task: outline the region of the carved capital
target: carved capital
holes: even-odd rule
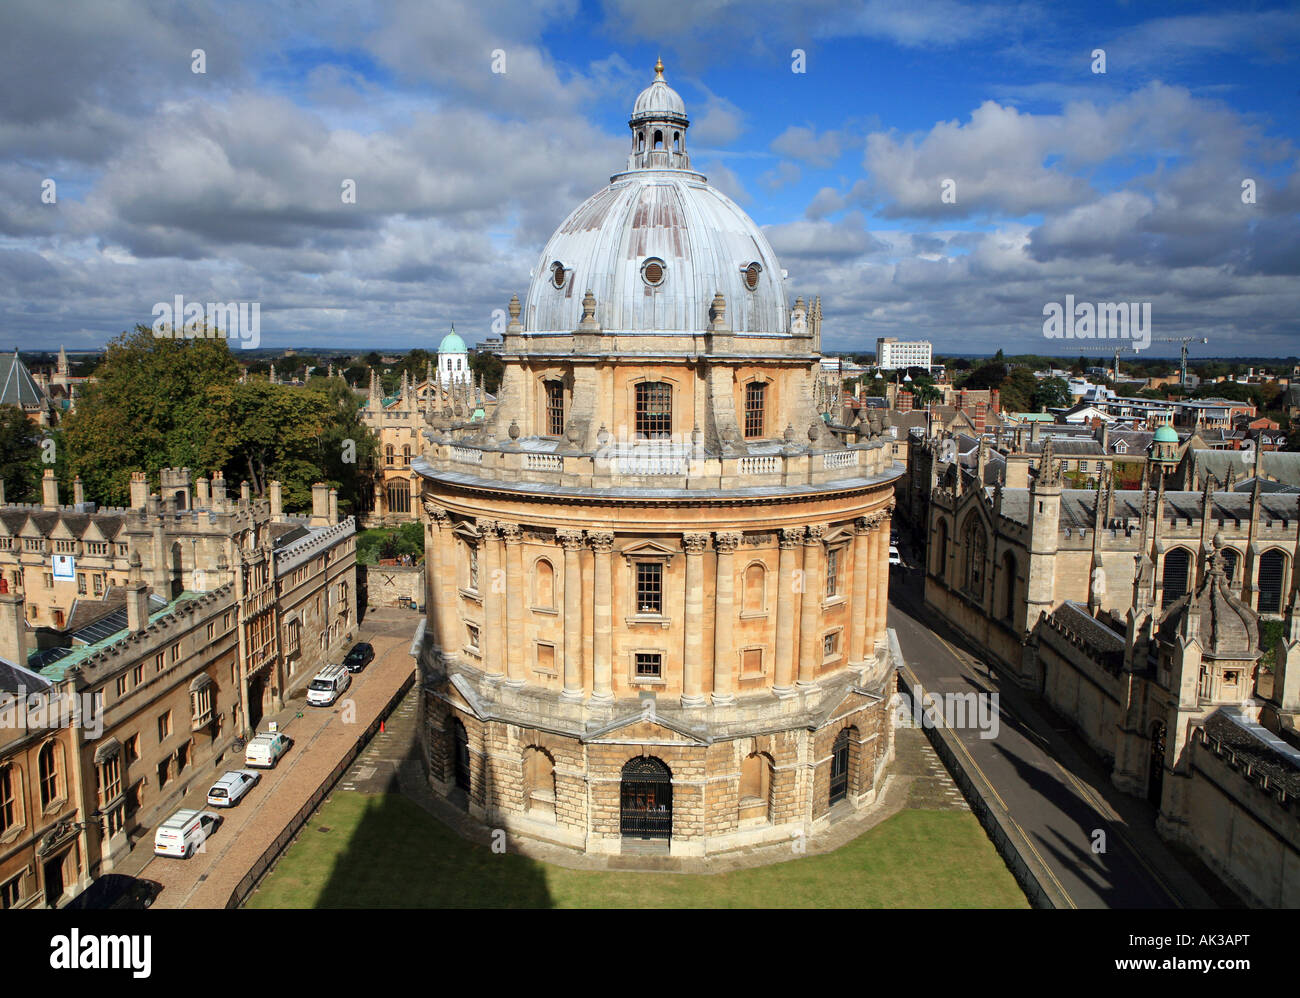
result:
[[[560,530],[556,532],[556,540],[566,552],[575,552],[581,550],[584,542],[584,533],[580,530]]]
[[[502,524],[497,521],[480,519],[476,522],[482,538],[493,540],[497,539],[501,536]]]
[[[808,545],[820,544],[825,530],[824,526],[818,525],[809,525],[806,529],[806,535],[804,543]]]
[[[683,547],[687,554],[697,555],[702,553],[707,550],[710,539],[710,535],[703,533],[688,533],[683,535],[682,541]]]
[[[740,543],[743,535],[738,532],[723,532],[715,534],[715,543],[717,551],[721,554],[731,554],[736,550]]]
[[[426,499],[423,504],[426,512],[432,521],[433,521],[440,527],[446,526],[450,520],[449,514],[446,509],[437,504],[433,499]]]
[[[593,551],[603,554],[607,554],[612,552],[614,543],[615,535],[612,531],[589,531],[587,534],[587,540]]]
[[[860,517],[854,520],[853,527],[855,534],[869,534],[875,527],[873,515],[865,517]]]
[[[523,532],[519,524],[512,523],[500,523],[498,525],[504,542],[508,545],[515,545],[522,542]]]
[[[796,547],[802,543],[804,530],[798,527],[780,529],[779,547],[783,549],[791,549]]]

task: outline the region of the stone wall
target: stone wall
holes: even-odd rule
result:
[[[425,606],[425,567],[421,565],[376,565],[358,565],[358,573],[362,575],[369,607],[395,607],[403,605],[402,599],[421,607]]]

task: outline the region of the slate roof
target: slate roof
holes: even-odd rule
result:
[[[1204,725],[1206,732],[1234,751],[1239,766],[1249,763],[1255,773],[1266,773],[1273,784],[1283,784],[1289,796],[1300,795],[1300,752],[1263,727],[1226,708],[1220,708],[1207,719]]]
[[[1229,466],[1235,467],[1237,474],[1254,474],[1254,458],[1252,454],[1249,464],[1243,460],[1241,451],[1193,450],[1192,455],[1198,478],[1202,478],[1206,472],[1213,473],[1219,481],[1225,481]],[[1265,478],[1271,478],[1288,485],[1300,486],[1300,452],[1264,451],[1261,456],[1260,470]]]
[[[48,690],[52,685],[48,680],[31,670],[0,659],[0,692],[12,694],[18,694],[20,690],[26,693]]]
[[[1125,639],[1092,616],[1085,605],[1073,600],[1067,600],[1054,611],[1054,615],[1064,624],[1094,647],[1103,652],[1123,652],[1125,648]]]
[[[43,405],[46,400],[45,394],[36,383],[16,352],[10,355],[0,355],[0,404],[13,404],[23,406]]]
[[[1062,489],[1060,526],[1091,529],[1094,525],[1097,496],[1096,489]],[[1251,495],[1244,493],[1218,491],[1211,499],[1211,518],[1245,523],[1249,520]],[[1203,493],[1199,491],[1166,492],[1164,517],[1197,520],[1201,517]],[[1290,524],[1296,520],[1297,506],[1293,493],[1261,494],[1261,516]],[[1027,524],[1030,498],[1029,488],[1003,490],[1002,515],[1016,522]],[[1114,517],[1120,519],[1141,519],[1142,490],[1117,490],[1114,494]]]

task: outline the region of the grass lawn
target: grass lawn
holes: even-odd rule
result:
[[[787,907],[956,908],[1029,907],[1025,898],[973,815],[966,811],[904,810],[835,852],[742,871],[710,875],[575,871],[515,855],[499,855],[460,838],[401,795],[368,795],[340,790],[321,808],[246,905],[251,908],[376,907],[641,907]]]

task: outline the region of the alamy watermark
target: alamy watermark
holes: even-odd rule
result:
[[[152,331],[156,338],[192,339],[197,338],[223,338],[239,341],[243,349],[256,349],[260,344],[260,302],[207,302],[185,302],[184,296],[177,294],[172,302],[159,302],[154,305]]]
[[[61,692],[52,694],[43,691],[27,692],[25,687],[20,685],[16,692],[0,695],[0,729],[50,730],[74,726],[82,727],[92,741],[103,733],[103,705],[101,693],[86,691],[78,695]]]
[[[1152,329],[1152,302],[1076,302],[1073,295],[1065,295],[1065,303],[1049,302],[1043,306],[1043,333],[1047,339],[1129,339],[1135,350],[1143,350],[1150,346]]]
[[[1000,729],[999,693],[995,692],[962,692],[928,693],[918,683],[914,695],[900,691],[893,694],[891,701],[896,726],[908,726],[930,728],[974,729],[979,731],[979,737],[986,740],[996,738]]]

